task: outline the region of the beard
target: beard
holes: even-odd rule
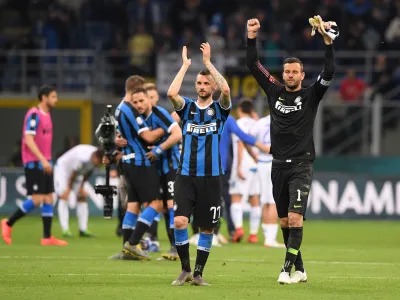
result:
[[[204,91],[202,92],[206,94],[202,95],[201,96],[200,92],[198,92],[198,96],[202,99],[206,99],[210,97],[212,93],[208,93]]]
[[[286,87],[290,90],[294,90],[299,87],[300,83],[300,81],[295,81],[291,82],[285,81],[285,83]]]

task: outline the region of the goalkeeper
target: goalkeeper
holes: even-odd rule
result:
[[[314,122],[319,104],[328,88],[335,72],[333,40],[338,34],[337,25],[334,29],[331,23],[324,23],[318,15],[311,25],[317,28],[326,46],[323,71],[312,85],[306,88],[301,86],[305,76],[303,69],[303,63],[297,58],[289,58],[284,61],[283,68],[283,83],[277,82],[261,64],[258,58],[256,46],[257,33],[260,27],[258,19],[249,19],[247,25],[247,66],[268,97],[271,119],[270,133],[271,139],[271,153],[273,157],[271,176],[273,187],[273,197],[276,205],[285,244],[287,249],[283,266],[278,279],[278,283],[287,284],[303,282],[307,281],[307,276],[304,268],[300,250],[303,237],[303,221],[306,211],[313,174],[313,162],[315,158],[315,151],[313,137]],[[294,273],[290,275],[293,265],[295,269]]]

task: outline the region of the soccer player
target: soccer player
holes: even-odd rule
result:
[[[178,256],[175,245],[173,221],[174,213],[173,208],[174,188],[175,176],[179,161],[179,153],[178,144],[182,137],[182,132],[177,122],[174,121],[169,113],[163,108],[159,106],[153,106],[155,102],[151,102],[146,91],[144,88],[142,92],[134,94],[132,103],[135,108],[145,119],[146,124],[152,129],[159,128],[164,129],[167,134],[162,137],[155,145],[152,151],[148,153],[147,157],[156,161],[158,172],[160,176],[160,195],[158,199],[163,201],[163,205],[167,210],[168,217],[169,222],[167,232],[171,246],[170,250],[162,255],[163,258],[171,260],[177,260]],[[152,239],[152,244],[154,244],[155,232],[153,232]],[[149,251],[152,249],[150,245]]]
[[[221,207],[221,182],[220,177],[223,173],[222,165],[219,153],[219,143],[223,128],[231,107],[230,90],[226,81],[211,63],[211,49],[209,43],[202,43],[200,48],[203,54],[203,62],[207,69],[199,72],[196,78],[195,86],[198,96],[196,101],[179,95],[179,91],[186,73],[192,61],[187,58],[187,48],[183,47],[182,54],[183,64],[168,90],[168,96],[172,104],[182,121],[183,146],[175,182],[175,219],[174,217],[176,247],[181,261],[182,271],[172,285],[182,285],[188,281],[193,281],[194,285],[204,286],[209,284],[203,280],[202,275],[212,245],[213,231],[220,219]],[[200,234],[197,251],[197,256],[193,276],[191,272],[189,250],[188,223],[192,213],[200,229]],[[217,87],[221,90],[219,101],[213,101],[212,94]]]
[[[261,64],[258,58],[256,46],[256,38],[260,25],[258,19],[250,19],[247,23],[248,38],[247,43],[247,65],[253,75],[268,97],[271,119],[271,153],[273,157],[271,177],[273,185],[273,195],[276,205],[285,244],[287,248],[285,262],[278,279],[278,283],[285,284],[303,282],[307,280],[300,251],[303,234],[303,220],[306,210],[308,198],[312,181],[313,169],[313,162],[315,158],[315,151],[313,139],[313,128],[318,106],[330,84],[335,72],[334,52],[331,39],[324,29],[329,29],[331,23],[322,23],[317,30],[323,37],[326,47],[323,71],[312,85],[306,88],[301,87],[305,75],[302,62],[297,58],[289,58],[284,61],[283,70],[283,76],[284,84],[278,83]],[[290,274],[293,264],[295,265],[295,272],[290,278]]]
[[[38,106],[30,109],[25,116],[23,128],[22,146],[22,160],[24,164],[25,172],[27,194],[27,198],[22,205],[9,219],[3,219],[1,223],[2,235],[3,240],[8,244],[12,244],[12,237],[11,239],[12,227],[16,221],[23,217],[30,212],[36,207],[41,205],[41,210],[43,225],[43,237],[40,244],[44,246],[50,245],[63,246],[69,244],[65,241],[57,239],[51,235],[51,230],[53,215],[53,195],[54,189],[52,160],[52,146],[53,126],[50,111],[55,105],[57,101],[57,93],[55,89],[49,86],[45,85],[40,88],[38,96],[40,102]]]
[[[276,241],[278,230],[278,226],[277,221],[278,217],[272,191],[271,171],[272,167],[272,155],[266,152],[260,152],[258,155],[257,171],[259,177],[261,190],[260,191],[260,201],[262,205],[262,226],[264,234],[264,247],[285,248],[285,245]],[[258,120],[255,126],[251,129],[250,133],[267,147],[270,148],[271,143],[270,138],[270,123],[271,117],[268,115]]]
[[[156,200],[159,192],[159,178],[155,164],[151,162],[147,155],[149,143],[153,143],[165,134],[164,130],[160,128],[151,131],[139,113],[133,106],[134,100],[138,101],[142,98],[145,91],[143,88],[137,88],[132,91],[127,90],[127,94],[116,110],[115,115],[122,138],[127,139],[127,144],[123,149],[122,159],[124,176],[128,187],[128,204],[123,223],[123,230],[124,242],[123,251],[126,255],[143,260],[150,260],[150,257],[143,251],[139,242],[144,234],[151,225],[154,219],[162,209],[162,201]],[[148,202],[149,204],[139,217],[140,205]],[[155,154],[160,150],[158,146],[151,151]]]
[[[127,187],[123,172],[122,162],[120,159],[118,162],[119,179],[118,188],[118,195],[119,199],[118,208],[118,215],[119,223],[117,229],[117,235],[122,236],[122,225],[125,215],[127,207]],[[130,101],[132,92],[136,88],[141,87],[145,84],[145,79],[138,75],[132,75],[126,79],[125,84],[125,95],[123,100]],[[127,145],[127,141],[121,137],[122,136],[118,133],[115,140],[117,146],[120,151]],[[111,258],[121,258],[121,253],[111,256]]]
[[[256,162],[244,149],[244,145],[239,140],[236,136],[232,136],[233,146],[233,158],[232,169],[229,192],[231,196],[231,214],[235,229],[235,233],[232,238],[232,242],[240,242],[244,235],[243,224],[243,211],[242,200],[247,201],[248,198],[251,206],[250,215],[250,233],[247,242],[254,243],[258,242],[257,234],[260,226],[261,218],[261,209],[259,196],[260,194],[260,185]],[[251,117],[254,111],[252,101],[244,99],[238,104],[237,113],[239,118],[237,121],[238,125],[245,133],[249,134],[252,127],[258,122]]]
[[[88,226],[89,210],[87,201],[88,195],[84,188],[85,184],[93,172],[94,168],[99,167],[101,164],[104,152],[94,146],[81,144],[74,147],[59,157],[55,165],[54,171],[55,189],[57,195],[59,199],[58,208],[58,215],[60,223],[64,236],[71,237],[72,233],[69,228],[69,203],[77,199],[77,215],[80,237],[94,237],[88,230]]]

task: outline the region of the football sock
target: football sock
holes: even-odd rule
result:
[[[213,234],[206,234],[202,232],[200,232],[197,250],[197,254],[195,268],[193,276],[195,277],[199,275],[202,276],[203,271],[207,261],[212,245]]]
[[[51,236],[51,228],[53,216],[53,206],[50,204],[44,203],[41,208],[41,212],[43,224],[43,238],[50,238]]]
[[[301,252],[299,249],[295,262],[294,263],[296,272],[297,271],[299,271],[304,272],[304,268],[301,253]],[[282,230],[284,241],[284,242],[286,246],[287,247],[289,236],[289,228],[281,228]]]
[[[159,214],[153,207],[149,206],[142,212],[137,222],[136,227],[133,233],[130,237],[129,240],[129,244],[132,245],[138,245],[145,232],[146,232],[151,225],[153,221],[157,216]]]
[[[78,202],[77,205],[77,212],[76,210],[77,215],[79,230],[83,232],[87,231],[88,227],[88,221],[89,213],[88,204],[85,200],[85,202]]]
[[[128,242],[129,238],[132,234],[136,227],[137,219],[138,219],[138,215],[128,211],[125,214],[122,224],[123,236],[123,245],[127,240]]]
[[[301,245],[303,233],[303,227],[292,227],[294,228],[289,228],[289,236],[287,244],[287,249],[283,271],[286,272],[290,273],[293,265],[296,260]]]
[[[235,229],[242,228],[243,226],[243,213],[242,204],[240,203],[232,203],[230,208],[231,210],[231,216]]]
[[[275,242],[277,240],[278,228],[278,224],[263,224],[263,226],[266,225],[266,229],[267,233],[266,236],[266,240],[270,242]]]
[[[177,251],[180,258],[182,269],[183,270],[187,272],[191,272],[190,262],[189,249],[189,239],[188,232],[187,228],[183,229],[176,229],[174,230],[175,238],[175,242]]]
[[[250,214],[250,234],[255,235],[257,234],[260,226],[262,211],[261,206],[257,206],[255,207],[251,207]]]
[[[58,217],[60,224],[62,230],[65,231],[69,229],[69,212],[68,201],[60,199],[59,198],[58,207]]]
[[[9,226],[13,226],[14,223],[21,218],[30,212],[35,208],[35,204],[34,203],[31,199],[26,199],[28,200],[25,200],[21,207],[16,210],[12,216],[8,219],[7,224]]]

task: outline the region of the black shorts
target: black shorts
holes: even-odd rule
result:
[[[207,228],[215,228],[218,224],[221,214],[221,181],[220,177],[204,176],[206,177],[197,177],[176,175],[175,184],[175,191],[174,204],[175,216],[185,216],[190,220],[192,213],[197,226]]]
[[[159,177],[156,166],[154,164],[148,167],[146,166],[137,166],[130,164],[123,163],[123,171],[127,187],[128,203],[132,202],[147,203],[157,199],[159,194],[159,190],[160,184]]]
[[[288,162],[273,160],[272,167],[271,176],[273,187],[273,194],[279,218],[283,218],[288,217],[288,212],[293,212],[305,216],[309,194],[312,182],[313,172],[313,162],[309,161],[304,161]]]
[[[31,167],[25,167],[25,172],[27,196],[30,196],[36,194],[50,194],[54,192],[54,185],[53,174],[46,174],[43,169],[39,167],[39,166],[36,162],[35,165]]]
[[[158,199],[163,200],[163,201],[165,205],[168,200],[173,200],[174,198],[174,186],[176,174],[176,170],[173,170],[166,174],[161,174],[160,179],[160,194]]]

